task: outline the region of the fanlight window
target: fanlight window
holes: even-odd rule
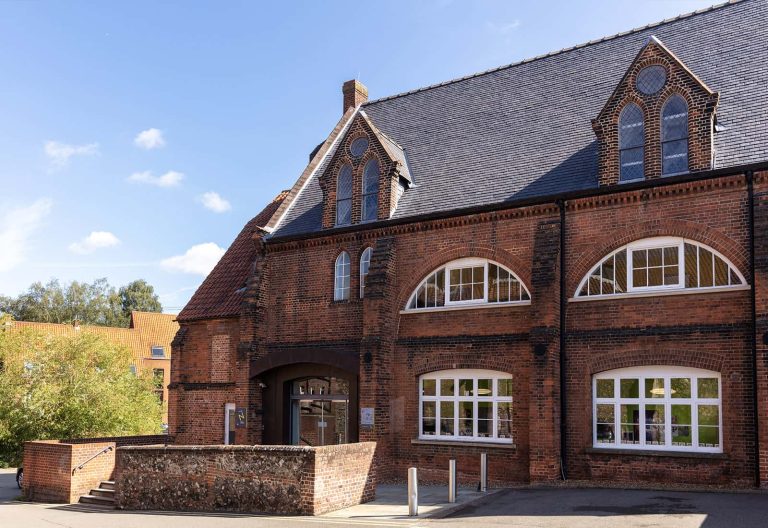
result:
[[[334,298],[335,301],[349,300],[350,291],[350,258],[348,253],[345,251],[339,254],[335,262]]]
[[[363,174],[362,185],[362,221],[367,221],[376,220],[378,212],[378,191],[380,170],[378,160],[372,159],[366,163]]]
[[[621,113],[619,121],[620,165],[620,182],[625,182],[637,180],[644,178],[644,120],[642,110],[636,104],[632,103],[625,107]]]
[[[346,163],[340,170],[337,178],[336,201],[336,225],[345,225],[351,223],[352,203],[352,191],[353,187],[352,180],[352,166]]]
[[[467,258],[453,261],[430,274],[413,293],[407,304],[407,310],[413,310],[488,303],[502,304],[523,303],[530,301],[530,294],[518,277],[511,271],[497,263],[483,259]]]
[[[608,255],[583,279],[577,290],[577,297],[605,296],[623,294],[642,293],[659,290],[714,289],[746,285],[744,277],[726,258],[711,248],[690,240],[672,237],[658,237],[638,241],[623,247]]]
[[[665,104],[662,111],[661,139],[662,143],[662,174],[667,175],[688,172],[688,111],[686,101],[679,95],[672,95]]]
[[[364,250],[361,256],[360,263],[360,299],[364,298],[365,282],[367,276],[369,272],[370,262],[372,254],[372,248],[369,247]]]

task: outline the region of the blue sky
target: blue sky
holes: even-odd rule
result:
[[[16,295],[35,281],[108,279],[117,286],[142,277],[155,286],[167,311],[179,311],[239,229],[282,189],[289,188],[306,164],[309,152],[322,141],[341,115],[341,82],[357,77],[368,87],[371,98],[382,97],[506,64],[709,6],[712,1],[668,0],[531,2],[424,0],[365,2],[146,1],[101,2],[54,1],[3,2],[0,11],[0,294]]]

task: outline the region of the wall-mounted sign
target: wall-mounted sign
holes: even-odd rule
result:
[[[374,426],[374,408],[361,408],[360,413],[360,424],[363,426]]]
[[[235,424],[236,428],[245,428],[247,424],[247,408],[237,408],[235,414]]]

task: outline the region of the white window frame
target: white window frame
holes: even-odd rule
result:
[[[347,251],[341,251],[338,255],[334,263],[334,301],[342,301],[349,300],[350,296],[351,282],[351,259]],[[342,260],[346,255],[346,263],[342,262]],[[346,276],[346,287],[344,284],[344,279]],[[346,274],[343,273],[346,268]]]
[[[723,437],[722,378],[718,372],[701,369],[672,366],[649,366],[616,369],[595,374],[592,379],[592,431],[593,447],[597,449],[626,449],[642,451],[669,451],[719,453],[723,453]],[[719,447],[698,447],[699,428],[698,419],[698,405],[718,405],[718,417]],[[672,432],[671,405],[691,405],[692,446],[673,446],[671,442]],[[646,444],[645,431],[645,405],[663,405],[665,418],[664,427],[665,445]],[[638,428],[640,432],[640,444],[629,444],[621,443],[621,405],[639,405],[639,417]],[[615,437],[613,443],[597,443],[597,404],[604,405],[614,405],[614,425]],[[691,398],[671,398],[671,378],[691,378]],[[716,378],[718,382],[718,398],[698,398],[698,378]],[[644,392],[646,378],[663,378],[665,394],[663,398],[646,398]],[[622,398],[620,392],[620,379],[639,379],[639,398]],[[610,379],[614,381],[614,398],[597,398],[597,383],[598,379]]]
[[[230,416],[230,411],[236,411],[236,403],[226,403],[224,410],[224,445],[230,445],[229,440]]]
[[[511,403],[514,416],[514,396],[497,396],[498,390],[498,380],[503,379],[511,379],[513,394],[515,390],[514,376],[506,372],[478,369],[454,369],[431,372],[420,376],[418,380],[418,421],[419,440],[434,441],[477,442],[496,444],[512,444],[514,440],[514,432],[510,438],[498,438],[498,414],[497,409],[498,403]],[[445,435],[440,435],[441,402],[452,402],[454,410],[454,433],[458,433],[459,402],[471,401],[473,405],[473,436]],[[483,437],[477,436],[478,424],[478,402],[492,402],[492,437]],[[425,435],[423,431],[423,402],[435,402],[435,435]],[[478,379],[492,379],[492,395],[487,397],[482,397],[477,394]],[[470,396],[458,396],[459,379],[472,379],[474,395]],[[454,396],[440,396],[440,380],[454,380]],[[435,380],[436,385],[435,396],[423,396],[423,380]],[[514,431],[514,420],[510,420],[510,430]]]
[[[482,258],[469,257],[455,260],[433,270],[420,282],[409,297],[405,309],[401,312],[418,312],[454,309],[458,307],[476,307],[481,304],[490,307],[512,305],[530,305],[530,290],[517,275],[508,268],[494,261]],[[450,274],[451,270],[480,266],[484,268],[483,274],[484,280],[483,297],[479,299],[464,300],[454,301],[450,300]],[[489,287],[489,268],[491,264],[497,266],[505,271],[518,282],[529,298],[524,300],[506,301],[488,301]],[[444,306],[436,307],[409,308],[414,298],[418,293],[420,288],[430,277],[442,269],[445,269],[444,297]]]
[[[679,237],[662,236],[642,239],[623,246],[604,256],[593,266],[580,282],[571,301],[580,301],[622,297],[628,296],[670,292],[689,293],[700,293],[733,289],[748,289],[749,287],[743,275],[735,265],[727,258],[711,247],[696,241]],[[633,283],[633,251],[641,249],[651,249],[660,248],[677,246],[678,252],[678,284],[654,286],[635,287]],[[685,244],[690,244],[705,249],[725,262],[729,269],[734,271],[741,283],[718,286],[710,286],[685,288]],[[627,254],[626,260],[627,272],[627,292],[578,296],[582,289],[595,271],[609,258],[625,250]],[[697,268],[697,276],[700,277],[700,270]],[[614,281],[616,271],[614,267]]]
[[[150,357],[153,359],[167,359],[167,357],[165,353],[165,347],[161,345],[152,345],[151,348],[150,353]],[[161,349],[162,351],[162,355],[157,355],[154,353],[155,349]]]
[[[359,291],[359,296],[362,300],[364,297],[365,285],[365,281],[370,269],[370,263],[372,255],[372,247],[367,247],[362,253],[360,259],[360,263],[359,274],[360,278]]]

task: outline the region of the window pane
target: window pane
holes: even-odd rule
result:
[[[460,280],[462,284],[470,284],[472,281],[472,268],[464,268],[460,270]]]
[[[378,194],[366,194],[363,199],[363,206],[362,219],[365,221],[369,221],[377,219],[378,209],[377,207],[378,203]]]
[[[422,402],[422,434],[427,435],[436,435],[436,402],[430,402]]]
[[[512,379],[498,379],[497,382],[497,395],[501,397],[512,397]]]
[[[477,395],[481,397],[492,397],[492,381],[494,380],[488,379],[478,379],[477,385],[478,383]]]
[[[623,398],[639,398],[639,379],[620,379],[620,396]]]
[[[427,436],[431,436],[436,434],[436,422],[435,418],[422,418],[422,434]]]
[[[698,422],[700,426],[719,426],[719,409],[717,405],[698,405]]]
[[[459,379],[459,396],[474,396],[473,385],[473,381],[475,380],[469,379]]]
[[[478,402],[478,411],[477,437],[491,437],[493,434],[493,402]]]
[[[643,268],[641,269],[635,269],[633,272],[633,283],[634,287],[646,287],[648,284],[647,273],[647,269]]]
[[[505,420],[512,421],[512,402],[498,402],[497,405],[497,418],[500,420]]]
[[[679,268],[677,264],[672,266],[664,266],[664,285],[675,285],[679,283]]]
[[[700,287],[710,287],[714,285],[713,262],[713,254],[709,251],[700,247],[699,250],[699,281]]]
[[[615,384],[613,379],[597,379],[596,382],[596,392],[598,398],[614,398],[614,390]]]
[[[647,266],[652,267],[658,267],[663,265],[663,248],[655,248],[647,250]],[[635,263],[635,268],[637,268],[639,264]],[[638,251],[634,253],[637,255]]]
[[[454,402],[440,402],[440,435],[447,436],[451,436],[455,435]]]
[[[589,295],[600,295],[602,290],[601,289],[601,268],[599,265],[593,272],[590,276],[588,280],[589,288]]]
[[[337,200],[348,199],[352,198],[352,168],[349,164],[343,166],[339,172],[337,183],[337,189],[336,196]]]
[[[686,243],[684,247],[685,263],[685,288],[694,288],[698,287],[698,251],[697,246]]]
[[[614,414],[615,410],[613,404],[598,404],[596,407],[596,425],[597,443],[614,443],[615,439],[615,419]]]
[[[379,164],[377,160],[371,159],[365,164],[363,179],[363,194],[378,193],[379,173]]]
[[[730,272],[730,284],[733,285],[737,285],[742,284],[741,280],[733,269],[731,269]]]
[[[679,264],[679,252],[678,247],[667,247],[663,248],[663,254],[664,266],[676,265]]]
[[[622,250],[615,255],[615,272],[616,280],[615,293],[625,293],[627,290],[627,273],[626,250]]]
[[[691,405],[671,405],[672,443],[673,446],[692,446],[691,409]]]
[[[479,283],[484,283],[484,275],[485,271],[484,267],[475,267],[473,268],[472,269],[473,273],[472,282]]]
[[[620,148],[623,149],[634,147],[642,146],[644,142],[644,128],[643,115],[641,110],[636,104],[629,104],[622,112],[620,116]]]
[[[650,288],[650,286],[659,286],[663,285],[663,279],[662,268],[648,268],[648,280],[647,284]]]
[[[497,425],[497,437],[503,439],[512,439],[512,421],[500,420]]]
[[[474,422],[473,417],[473,402],[459,402],[459,436],[474,436],[473,425]]]
[[[648,266],[647,250],[636,250],[632,252],[633,260],[633,269],[644,268]]]
[[[662,144],[662,172],[664,175],[671,174],[683,173],[688,171],[688,139],[666,142]]]
[[[670,98],[665,104],[662,113],[662,141],[666,141],[684,138],[688,138],[688,120],[687,105],[685,101],[682,97],[675,95]]]
[[[423,379],[422,382],[422,396],[436,396],[436,380],[432,379]]]
[[[445,302],[445,292],[444,288],[445,280],[445,271],[446,270],[442,269],[437,272],[436,276],[435,289],[435,306],[444,306]]]
[[[698,386],[698,398],[718,398],[719,394],[718,379],[716,378],[698,378],[697,382]]]
[[[489,272],[489,285],[488,302],[499,302],[498,279],[499,281],[498,274],[499,270],[498,266],[493,264],[489,264],[488,268]]]
[[[719,427],[699,426],[699,447],[708,448],[715,448],[720,446],[719,437]]]
[[[699,447],[719,447],[719,408],[715,405],[698,405],[699,440]]]
[[[426,307],[428,306],[427,301],[427,289],[425,285],[421,285],[417,293],[416,300],[416,306],[420,308]]]
[[[641,147],[620,151],[620,181],[630,181],[644,178],[644,167],[643,163],[644,149]]]
[[[510,286],[509,301],[518,301],[523,299],[522,294],[522,289],[520,283],[516,280],[510,277]]]
[[[638,444],[640,440],[639,433],[639,405],[634,404],[632,405],[620,405],[621,413],[621,444]]]
[[[645,405],[645,412],[646,434],[645,439],[646,445],[665,445],[665,437],[664,426],[665,422],[664,413],[664,405]]]
[[[714,282],[715,286],[726,286],[729,284],[728,280],[728,265],[720,258],[714,255]]]
[[[602,294],[614,294],[614,258],[610,257],[603,262],[602,266]]]
[[[672,398],[691,398],[691,378],[671,378],[671,390]]]
[[[441,379],[440,382],[440,396],[454,396],[454,379]]]
[[[663,398],[665,393],[664,388],[664,378],[646,378],[645,381],[645,398]]]
[[[343,225],[351,223],[351,206],[352,202],[351,199],[346,199],[342,200],[337,200],[337,225]]]

